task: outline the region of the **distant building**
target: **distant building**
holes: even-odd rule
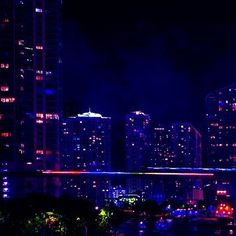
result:
[[[202,159],[201,157],[202,153],[201,142],[201,135],[196,128],[195,128],[189,123],[174,123],[170,125],[160,125],[154,129],[154,136],[153,149],[154,153],[152,159],[152,163],[150,163],[150,166],[163,167],[201,167],[202,163]]]
[[[190,123],[184,122],[179,123],[173,123],[169,125],[159,125],[154,128],[154,132],[153,151],[152,160],[149,166],[158,167],[201,167],[202,163],[201,158],[202,151],[201,144],[201,134]],[[201,199],[202,195],[201,181],[188,179],[175,179],[163,179],[163,186],[166,199],[174,199],[183,201],[192,200]]]
[[[236,167],[236,84],[223,88],[211,93],[207,95],[206,100],[206,108],[207,112],[206,116],[207,128],[207,141],[206,139],[208,167]]]
[[[62,124],[62,169],[67,170],[96,171],[111,171],[111,117],[104,117],[97,113],[89,112],[65,119]],[[67,177],[63,179],[62,188],[62,193],[74,197],[84,197],[95,201],[100,206],[105,200],[109,198],[110,190],[110,181],[106,179],[101,180],[97,180],[96,177],[83,177],[77,178]]]
[[[95,113],[89,111],[89,112],[77,115],[76,117],[70,117],[65,120],[62,125],[63,144],[62,155],[62,169],[73,169],[87,171],[111,171],[111,117],[103,117],[102,115]]]
[[[153,155],[151,155],[149,166],[158,167],[168,167],[175,166],[175,157],[172,146],[171,145],[171,137],[172,139],[171,131],[171,127],[172,126],[168,125],[159,124],[158,126],[154,128],[153,133]]]
[[[136,111],[130,113],[126,115],[125,123],[126,135],[125,141],[126,147],[126,170],[129,171],[139,171],[146,167],[149,161],[151,152],[151,130],[150,123],[151,121],[150,116],[140,111]]]
[[[202,158],[201,135],[198,130],[189,123],[173,123],[171,126],[171,146],[174,154],[174,158],[175,166],[178,167],[201,167],[202,163]]]

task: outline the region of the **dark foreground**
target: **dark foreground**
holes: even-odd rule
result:
[[[63,236],[67,235],[72,236],[74,235],[79,236],[133,236],[137,235],[150,236],[154,235],[173,236],[227,236],[236,235],[236,228],[225,221],[221,221],[214,219],[192,219],[187,218],[181,219],[156,219],[150,215],[144,219],[140,214],[126,215],[123,210],[111,204],[108,205],[103,208],[99,208],[92,202],[87,199],[73,199],[68,197],[54,198],[48,196],[36,195],[31,195],[21,199],[8,199],[0,200],[0,235],[23,236],[37,235],[40,236]]]

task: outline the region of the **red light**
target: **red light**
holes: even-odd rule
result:
[[[225,190],[217,190],[217,195],[226,195],[227,193],[227,191]]]
[[[10,137],[11,135],[11,133],[9,132],[3,132],[2,134],[1,132],[1,137]]]
[[[0,89],[2,91],[9,91],[9,87],[7,86],[1,86]]]
[[[38,75],[37,74],[35,78],[38,82],[39,81],[43,80],[43,76]]]
[[[36,154],[43,155],[44,153],[44,151],[42,150],[36,150]]]
[[[0,66],[1,69],[8,69],[9,68],[9,64],[7,63],[1,63]]]

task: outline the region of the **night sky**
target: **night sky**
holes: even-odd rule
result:
[[[166,4],[148,5],[147,3],[139,4],[130,1],[126,4],[100,1],[80,1],[64,0],[63,13],[63,88],[64,112],[66,116],[86,112],[90,106],[92,111],[100,113],[104,116],[111,116],[113,120],[113,152],[114,160],[118,160],[120,155],[124,154],[123,148],[124,130],[124,115],[128,112],[135,110],[141,110],[149,114],[155,122],[189,121],[203,133],[205,112],[204,102],[206,94],[217,89],[236,82],[236,24],[235,7],[228,5],[219,5],[215,2],[200,3],[190,6],[191,1],[178,4]],[[115,167],[120,168],[118,162],[114,161]]]

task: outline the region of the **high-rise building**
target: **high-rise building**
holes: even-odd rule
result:
[[[176,167],[201,167],[202,163],[202,156],[201,139],[201,135],[198,130],[189,123],[185,122],[187,123],[173,123],[171,126],[171,146],[174,154],[175,164]]]
[[[159,125],[154,128],[154,135],[153,150],[152,161],[149,166],[156,167],[201,167],[201,134],[191,124],[186,122],[181,123],[173,123],[169,125]],[[202,199],[202,184],[200,180],[182,179],[175,178],[177,179],[163,179],[165,198],[174,198],[180,200],[191,200]]]
[[[91,112],[90,111],[79,115],[65,119],[62,123],[62,169],[67,170],[94,171],[111,171],[111,117],[104,117],[100,114]],[[98,205],[107,198],[110,192],[110,181],[106,179],[98,180],[96,177],[92,178],[75,178],[67,177],[62,180],[63,193],[71,196],[72,197],[89,197],[89,199],[94,199]]]
[[[60,102],[60,75],[61,59],[60,55],[61,47],[61,31],[60,27],[61,9],[61,0],[1,0],[0,3],[0,163],[3,168],[19,167],[33,169],[52,169],[59,168],[59,122],[61,110]]]
[[[207,128],[207,141],[206,139],[208,166],[213,167],[236,167],[236,84],[223,88],[211,93],[207,95],[206,100],[206,108],[207,112],[206,116]]]
[[[186,123],[174,123],[170,125],[160,125],[154,129],[154,137],[153,148],[154,152],[152,158],[152,162],[148,165],[156,167],[201,167],[202,163],[202,159],[201,157],[202,153],[201,142],[201,135],[196,128],[194,128],[190,123],[184,122]]]
[[[65,120],[62,125],[63,145],[62,150],[62,157],[63,169],[74,169],[86,171],[111,171],[111,117],[104,117],[98,113],[88,112],[77,115],[76,117],[70,117]]]
[[[150,158],[151,152],[151,130],[150,123],[151,121],[150,116],[140,111],[136,111],[130,113],[126,115],[125,123],[126,133],[126,137],[125,141],[126,147],[126,170],[129,171],[139,171],[144,169],[148,164]]]
[[[170,167],[175,165],[175,156],[173,150],[171,146],[171,126],[169,125],[159,124],[158,126],[154,128],[153,137],[153,154],[151,157],[150,161],[149,166],[158,167]]]

